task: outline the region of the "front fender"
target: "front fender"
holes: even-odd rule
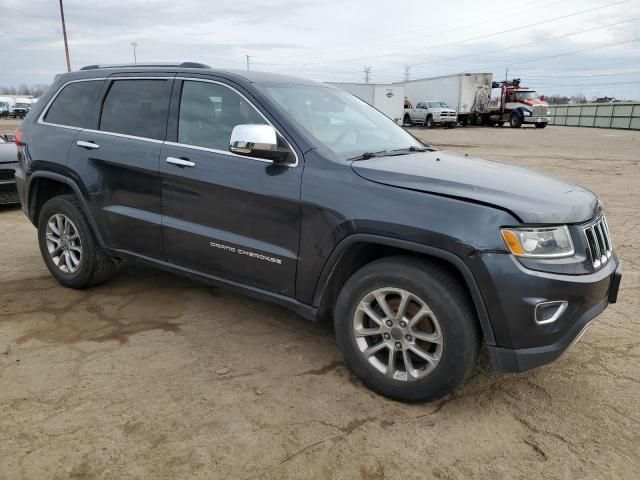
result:
[[[432,256],[448,262],[461,274],[470,293],[478,316],[485,340],[488,345],[495,345],[495,339],[493,330],[485,304],[484,300],[474,276],[470,269],[462,259],[453,253],[434,247],[395,238],[368,234],[352,234],[343,239],[336,247],[329,258],[321,274],[316,287],[313,300],[313,307],[319,307],[322,297],[344,253],[352,246],[360,243],[380,245],[398,248],[412,252]]]

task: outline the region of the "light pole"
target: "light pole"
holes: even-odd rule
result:
[[[139,45],[135,42],[131,42],[131,46],[133,47],[134,63],[137,63],[136,51],[136,47]]]
[[[71,72],[71,69],[69,51],[67,37],[65,21],[64,17],[63,2],[62,0],[59,0],[62,27],[66,59],[67,66],[68,72]]]

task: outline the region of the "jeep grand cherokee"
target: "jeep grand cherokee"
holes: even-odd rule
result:
[[[482,344],[488,350],[494,370],[504,372],[523,371],[552,361],[577,339],[586,326],[616,298],[622,271],[600,203],[591,191],[559,179],[524,169],[434,149],[418,140],[374,108],[344,91],[319,83],[282,75],[212,69],[202,64],[187,63],[176,65],[91,66],[58,77],[15,134],[19,152],[17,183],[24,212],[37,228],[40,251],[51,274],[65,287],[84,288],[106,281],[120,261],[137,260],[286,305],[309,319],[334,318],[337,341],[350,368],[366,385],[386,396],[407,402],[438,399],[459,385],[472,371]]]

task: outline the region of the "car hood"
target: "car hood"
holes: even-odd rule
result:
[[[17,162],[17,149],[14,143],[0,143],[0,163]]]
[[[398,156],[380,157],[353,162],[352,169],[360,176],[371,181],[392,186],[473,201],[497,207],[510,212],[524,223],[559,224],[585,222],[595,215],[598,200],[594,193],[582,187],[551,176],[527,169],[444,151],[437,151]]]

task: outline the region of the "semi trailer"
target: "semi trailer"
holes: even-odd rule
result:
[[[396,84],[371,84],[340,82],[325,82],[328,84],[342,89],[352,94],[377,109],[396,122],[400,124],[403,118],[404,98],[404,86]]]
[[[404,85],[406,99],[413,105],[430,100],[436,100],[444,102],[457,112],[458,122],[464,125],[469,123],[479,116],[490,112],[489,103],[492,84],[492,73],[462,73],[459,74],[420,79],[397,83],[393,85]]]

